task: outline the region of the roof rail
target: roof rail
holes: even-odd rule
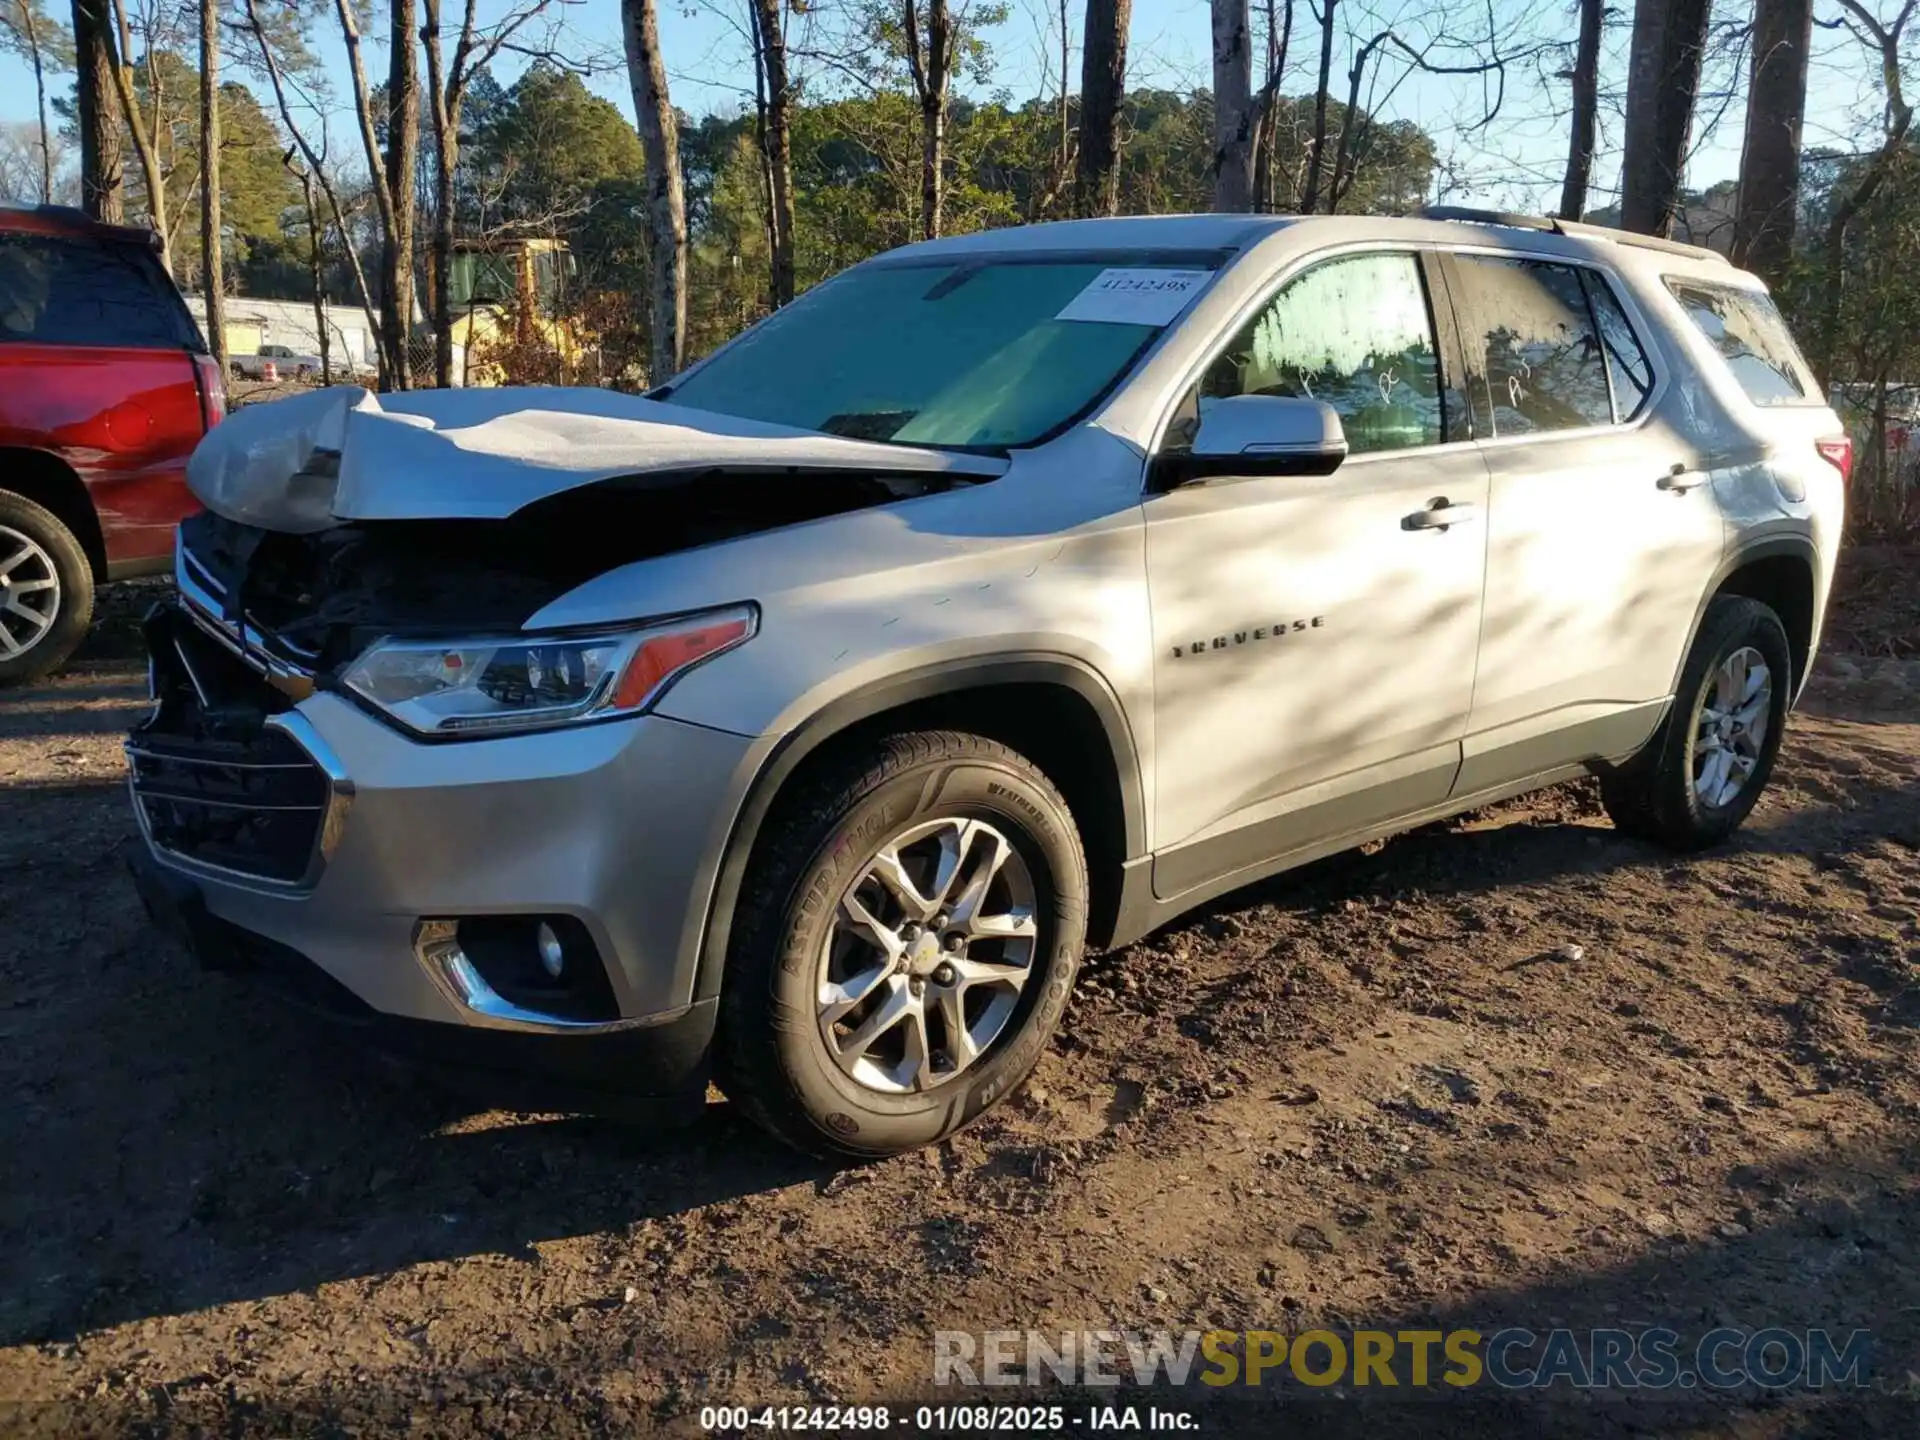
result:
[[[1424,207],[1420,213],[1422,218],[1436,220],[1495,225],[1545,232],[1553,232],[1557,223],[1552,219],[1471,207],[1439,205]]]
[[[1712,249],[1651,235],[1554,217],[1540,217],[1458,206],[1428,206],[1420,212],[1423,218],[1476,224],[1504,226],[1576,237],[1599,239],[1697,260],[1731,264],[1726,256]]]

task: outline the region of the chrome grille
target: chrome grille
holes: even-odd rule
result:
[[[182,865],[291,888],[310,887],[333,846],[351,789],[337,765],[321,762],[326,749],[281,694],[173,606],[158,607],[147,625],[155,709],[126,742],[130,789],[142,829],[155,850]]]

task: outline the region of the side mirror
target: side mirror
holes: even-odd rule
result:
[[[1281,476],[1324,476],[1336,470],[1347,456],[1348,447],[1339,413],[1322,400],[1249,394],[1206,402],[1191,450],[1156,456],[1157,488],[1166,489],[1209,479]]]

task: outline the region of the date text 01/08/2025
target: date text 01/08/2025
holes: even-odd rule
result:
[[[883,1405],[848,1405],[704,1406],[699,1415],[701,1430],[724,1435],[742,1435],[765,1431],[828,1433],[867,1433],[896,1431],[908,1435],[1013,1434],[1052,1436],[1113,1431],[1195,1432],[1200,1428],[1198,1418],[1189,1412],[1157,1406],[1114,1405],[1073,1408],[1060,1405],[998,1405],[978,1404],[922,1405],[911,1410]]]

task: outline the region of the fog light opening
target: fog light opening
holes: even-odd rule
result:
[[[562,980],[566,969],[566,959],[565,946],[550,924],[542,922],[537,928],[535,940],[541,966],[548,977],[556,981]]]

